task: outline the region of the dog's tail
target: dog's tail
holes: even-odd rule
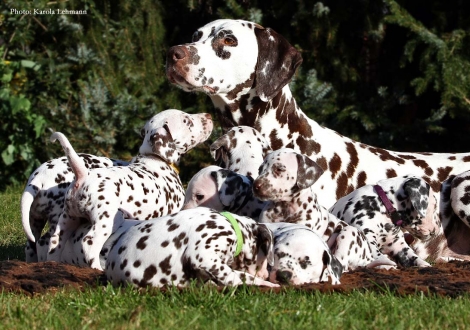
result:
[[[73,171],[75,176],[75,181],[72,188],[76,189],[80,187],[88,176],[88,170],[83,160],[75,151],[68,140],[65,135],[59,132],[54,132],[50,138],[51,142],[59,141],[67,157],[69,164]]]
[[[20,206],[21,210],[21,216],[23,228],[28,240],[34,243],[36,239],[31,229],[30,216],[31,207],[36,197],[39,190],[35,185],[30,182],[26,186],[21,198]]]

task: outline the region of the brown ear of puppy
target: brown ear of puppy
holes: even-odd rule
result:
[[[258,224],[257,243],[258,251],[260,248],[262,252],[266,255],[268,264],[271,266],[275,265],[274,264],[274,255],[273,246],[274,240],[272,232],[266,226],[262,224]]]
[[[300,54],[286,39],[270,28],[255,28],[255,33],[258,44],[258,58],[255,79],[255,88],[260,99],[265,102],[269,101],[289,82],[302,62],[302,58]]]
[[[154,134],[150,138],[150,142],[152,145],[152,152],[168,162],[168,163],[172,163],[176,164],[179,160],[180,155],[178,151],[177,146],[171,134],[167,125],[165,123],[164,127],[158,128]]]
[[[297,185],[300,190],[304,189],[309,187],[314,184],[323,173],[323,169],[315,162],[309,158],[301,154],[297,154],[298,169],[297,174]]]

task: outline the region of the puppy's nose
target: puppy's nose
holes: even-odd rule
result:
[[[255,192],[259,192],[262,186],[262,182],[259,180],[255,180],[253,183],[253,188],[252,188]]]
[[[284,284],[289,284],[289,282],[292,277],[292,272],[287,270],[277,270],[276,273],[276,279],[279,283]]]
[[[167,55],[167,59],[171,59],[174,62],[176,62],[183,59],[187,56],[187,51],[185,47],[181,46],[174,46],[170,48]]]

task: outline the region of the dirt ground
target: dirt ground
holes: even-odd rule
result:
[[[439,264],[429,268],[414,268],[391,270],[359,269],[352,272],[343,274],[341,278],[341,285],[333,285],[326,283],[308,285],[299,287],[304,290],[318,290],[322,292],[336,292],[347,293],[355,289],[382,292],[386,289],[399,295],[415,294],[422,292],[426,294],[434,294],[443,296],[456,297],[470,292],[470,262],[451,262],[446,264]],[[12,260],[8,261],[0,261],[0,289],[7,292],[23,293],[29,295],[40,294],[46,292],[54,292],[63,287],[80,290],[86,287],[97,287],[106,285],[106,279],[101,271],[52,262],[38,263],[26,263],[22,261]]]

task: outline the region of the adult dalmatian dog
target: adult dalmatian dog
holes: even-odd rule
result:
[[[68,163],[67,157],[64,156],[47,161],[40,166],[32,173],[27,182],[20,201],[22,224],[27,237],[27,241],[25,249],[26,261],[30,262],[45,261],[46,255],[37,255],[38,245],[46,246],[49,242],[49,232],[39,239],[46,224],[51,228],[55,226],[62,211],[65,199],[65,194],[70,184],[74,179],[74,175],[72,170]],[[83,153],[77,154],[82,158],[85,165],[88,169],[129,165],[126,161],[112,159]]]
[[[134,161],[127,166],[121,166],[88,170],[63,134],[55,133],[51,136],[52,140],[59,140],[67,156],[75,178],[67,191],[65,205],[49,243],[48,260],[59,261],[66,242],[72,234],[81,224],[82,219],[92,224],[92,228],[82,240],[83,253],[89,266],[101,270],[99,258],[100,252],[106,240],[115,228],[115,219],[120,208],[134,219],[145,220],[169,214],[178,210],[183,206],[184,190],[175,167],[182,155],[207,139],[212,131],[213,125],[210,114],[187,114],[179,110],[169,109],[161,112],[151,118],[146,124],[143,130],[143,142]]]
[[[470,229],[460,221],[456,221],[451,217],[452,208],[449,202],[450,190],[443,189],[447,181],[468,169],[470,165],[470,153],[426,153],[396,152],[360,143],[322,126],[306,116],[294,99],[288,85],[302,61],[300,53],[284,38],[273,30],[248,21],[223,19],[214,21],[198,29],[194,34],[190,43],[171,47],[167,53],[166,75],[170,82],[189,92],[204,92],[211,98],[223,129],[227,131],[234,126],[243,125],[255,128],[267,139],[274,150],[284,147],[290,147],[318,163],[325,173],[315,184],[321,206],[330,207],[341,197],[366,184],[373,184],[382,179],[411,174],[421,177],[429,183],[439,202],[439,213],[451,249],[456,249],[463,254],[470,254],[470,244],[452,244],[470,238]]]
[[[269,274],[267,268],[268,264],[273,265],[273,233],[263,225],[256,222],[250,218],[232,214],[224,215],[205,207],[181,211],[164,217],[142,221],[125,221],[123,231],[119,227],[114,235],[117,239],[111,238],[114,242],[110,249],[105,268],[105,273],[109,281],[115,285],[129,284],[138,287],[187,286],[192,280],[226,286],[233,286],[245,283],[273,287],[278,285],[267,281]]]

